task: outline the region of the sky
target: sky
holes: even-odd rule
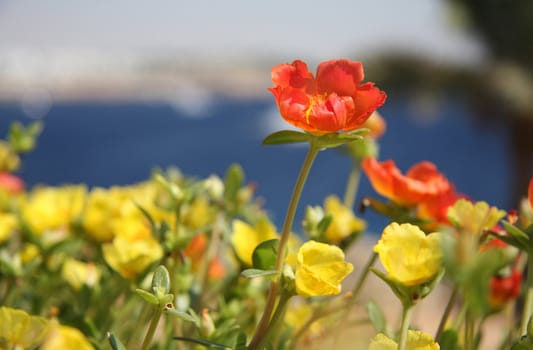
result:
[[[215,59],[272,55],[289,60],[296,58],[322,60],[348,55],[365,56],[377,51],[398,48],[424,55],[431,55],[438,59],[471,60],[480,55],[480,49],[475,40],[464,35],[464,31],[452,26],[451,12],[443,0],[375,0],[371,1],[349,0],[326,1],[280,0],[257,1],[247,0],[197,0],[191,1],[171,0],[138,1],[132,0],[56,1],[0,0],[0,50],[28,49],[43,50],[89,48],[109,51],[132,50],[146,54],[189,52]]]

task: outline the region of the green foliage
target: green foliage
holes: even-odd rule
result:
[[[273,239],[262,242],[255,249],[252,255],[253,266],[255,269],[264,270],[274,269],[278,252],[279,239]]]
[[[25,127],[20,123],[16,122],[11,125],[8,136],[8,141],[15,152],[20,153],[27,153],[33,150],[36,144],[36,140],[41,132],[43,127],[42,123],[38,122],[34,122]]]

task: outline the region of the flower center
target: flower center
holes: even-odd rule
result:
[[[322,93],[324,94],[320,94],[314,95],[310,98],[309,105],[305,112],[305,117],[307,125],[308,124],[310,124],[309,118],[315,106],[325,102],[327,97],[327,93]]]

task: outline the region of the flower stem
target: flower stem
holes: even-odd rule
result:
[[[163,310],[160,306],[157,306],[157,308],[153,316],[148,330],[142,345],[142,350],[147,350],[149,347],[153,339],[155,332],[156,329],[162,314]]]
[[[407,348],[407,342],[409,325],[412,312],[413,308],[413,304],[411,303],[404,303],[403,306],[402,317],[400,331],[400,335],[398,344],[398,350],[406,350]]]
[[[360,169],[359,164],[354,161],[352,165],[351,169],[346,186],[343,202],[345,206],[351,209],[353,208],[359,185],[361,173]]]
[[[464,333],[465,342],[464,347],[465,350],[474,350],[474,319],[471,310],[467,309],[466,312],[465,318]]]
[[[206,301],[206,294],[208,291],[205,287],[208,282],[208,272],[210,264],[216,256],[221,240],[222,235],[221,228],[224,223],[224,214],[219,213],[216,218],[206,252],[203,258],[200,266],[196,283],[194,289],[199,295],[197,302],[197,308],[198,310],[201,304],[202,306],[205,299]]]
[[[309,150],[303,163],[290,199],[278,247],[278,254],[276,260],[275,269],[281,274],[282,269],[285,256],[284,252],[289,238],[296,211],[303,188],[308,176],[313,163],[320,149],[315,138],[311,138]],[[267,300],[262,316],[258,324],[254,335],[249,345],[248,350],[255,350],[260,349],[259,346],[264,342],[263,338],[267,335],[272,313],[274,309],[279,292],[279,277],[271,283]]]
[[[435,340],[437,343],[439,342],[441,337],[444,330],[444,328],[453,308],[457,299],[458,295],[458,287],[454,288],[447,305],[442,316],[435,336]]]
[[[353,299],[357,298],[359,293],[367,279],[372,267],[375,263],[379,255],[375,252],[373,252],[366,264],[363,271],[353,289],[351,298]]]
[[[527,331],[528,322],[531,316],[533,308],[533,260],[530,254],[528,254],[527,271],[527,289],[523,311],[521,322],[520,331],[520,335],[526,335]]]
[[[292,295],[282,292],[280,298],[270,322],[269,326],[265,335],[260,342],[256,348],[261,349],[265,347],[265,344],[269,337],[271,337],[275,332],[278,327],[280,322],[283,318],[285,311],[287,303],[292,296]]]

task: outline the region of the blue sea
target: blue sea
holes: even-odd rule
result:
[[[154,167],[178,166],[183,173],[200,178],[213,174],[223,175],[231,164],[238,163],[245,169],[246,181],[257,184],[257,195],[264,199],[264,206],[280,228],[293,185],[306,151],[303,145],[279,146],[262,146],[261,142],[269,133],[289,127],[282,120],[271,97],[265,94],[265,98],[247,99],[213,96],[203,109],[164,103],[55,103],[41,120],[45,126],[35,151],[24,157],[20,174],[29,186],[42,183],[51,185],[85,183],[91,186],[108,186],[134,183],[148,178]],[[403,172],[420,160],[431,160],[456,186],[457,190],[476,200],[484,200],[505,210],[512,206],[509,185],[511,180],[508,136],[504,128],[479,122],[472,116],[466,103],[452,98],[424,102],[408,96],[390,97],[380,111],[389,126],[380,143],[380,159],[394,159]],[[302,197],[297,222],[301,220],[305,205],[319,205],[329,193],[342,196],[351,162],[337,151],[330,149],[320,153],[313,167]],[[0,137],[4,137],[11,121],[18,120],[26,124],[35,119],[25,115],[19,104],[0,104]],[[385,222],[372,213],[364,213],[363,217],[369,220],[371,231],[380,231]],[[369,196],[377,197],[363,176],[358,197]]]

